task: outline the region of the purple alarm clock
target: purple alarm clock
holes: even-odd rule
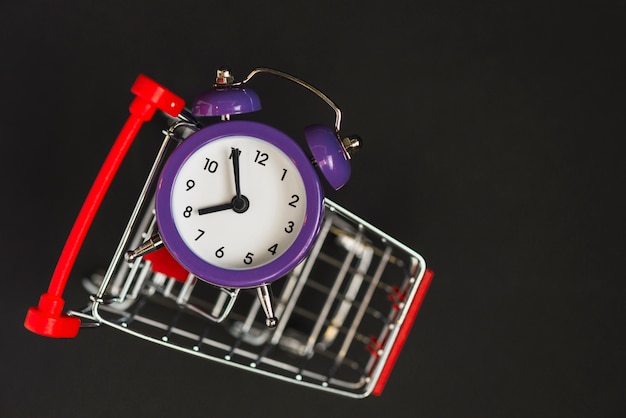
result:
[[[328,98],[312,86],[290,75],[274,70],[261,68],[256,70],[243,82],[235,84],[228,70],[219,70],[215,87],[197,97],[192,107],[192,117],[219,117],[221,121],[200,129],[184,140],[172,153],[161,172],[157,187],[155,209],[160,238],[175,260],[191,274],[204,281],[225,288],[257,288],[270,325],[277,323],[272,313],[268,285],[289,272],[306,257],[316,240],[324,213],[323,188],[315,169],[315,165],[335,190],[341,188],[350,178],[350,154],[361,146],[357,136],[342,141],[338,135],[341,112]],[[293,139],[273,127],[252,121],[230,121],[230,115],[259,111],[261,104],[256,92],[243,86],[253,75],[267,73],[293,81],[317,95],[329,104],[336,112],[335,129],[317,124],[307,127],[304,132],[311,156],[307,155]]]

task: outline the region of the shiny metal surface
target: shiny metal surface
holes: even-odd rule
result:
[[[335,112],[335,122],[334,126],[336,132],[339,132],[341,124],[342,113],[338,106],[326,95],[321,91],[310,84],[299,78],[285,72],[269,68],[258,67],[252,70],[245,78],[242,82],[233,84],[233,85],[244,84],[250,81],[256,74],[270,74],[293,82],[310,91],[324,101]]]

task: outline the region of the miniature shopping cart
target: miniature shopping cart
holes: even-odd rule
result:
[[[181,108],[173,112],[170,128],[164,131],[164,138],[111,262],[105,272],[83,279],[83,285],[91,295],[86,308],[61,314],[62,301],[54,286],[42,298],[38,308],[31,308],[26,326],[45,335],[46,324],[60,328],[59,335],[49,332],[49,336],[63,336],[67,327],[74,327],[78,318],[82,327],[106,325],[144,340],[207,360],[243,369],[287,382],[355,398],[380,394],[412,325],[433,276],[419,254],[330,200],[325,200],[325,211],[319,234],[309,254],[290,272],[272,284],[273,310],[279,321],[275,327],[267,327],[267,313],[257,293],[249,289],[220,287],[199,279],[180,265],[165,247],[146,253],[136,250],[151,245],[158,228],[155,213],[154,193],[157,176],[172,149],[192,131],[197,122]]]

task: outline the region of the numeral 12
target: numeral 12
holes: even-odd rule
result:
[[[267,153],[262,153],[258,150],[256,150],[256,156],[254,160],[257,163],[263,166],[267,165],[265,163],[267,160],[268,162],[269,157]]]

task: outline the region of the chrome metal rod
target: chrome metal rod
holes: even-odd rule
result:
[[[245,84],[257,74],[264,73],[280,77],[290,81],[306,89],[316,95],[332,108],[335,113],[335,131],[339,133],[342,116],[341,110],[339,108],[331,99],[318,89],[303,80],[292,75],[281,71],[269,68],[260,67],[252,70],[241,83],[236,83],[233,85]]]
[[[293,311],[314,265],[317,257],[331,228],[334,216],[334,211],[331,210],[326,214],[326,218],[317,239],[311,252],[307,258],[297,283],[291,295],[289,302],[286,306],[283,315],[284,318],[289,318]],[[288,321],[285,319],[278,324],[272,336],[271,344],[277,344],[282,336]]]
[[[333,314],[328,327],[324,333],[322,339],[317,345],[324,350],[334,342],[350,311],[354,304],[359,291],[363,283],[371,262],[373,254],[373,249],[369,246],[364,244],[360,244],[358,249],[357,256],[359,260],[356,270],[353,274],[346,291],[344,292],[343,299]],[[347,235],[344,235],[340,241],[349,250],[355,243],[353,239],[347,239]]]
[[[99,290],[96,296],[102,298],[118,263],[122,259],[124,251],[127,247],[133,229],[137,220],[139,214],[146,200],[149,191],[155,179],[165,155],[167,147],[172,137],[168,132],[165,137],[155,159],[132,213],[109,266],[104,276]]]
[[[356,334],[357,328],[361,321],[385,269],[391,255],[392,247],[388,245],[377,268],[354,318],[336,358],[334,368],[338,367],[346,356],[355,334]]]
[[[312,331],[308,338],[304,352],[305,356],[313,356],[313,349],[319,335],[323,326],[326,321],[340,288],[347,274],[353,259],[356,253],[357,248],[362,239],[363,231],[360,229],[355,238],[354,244],[348,253],[329,293]]]

